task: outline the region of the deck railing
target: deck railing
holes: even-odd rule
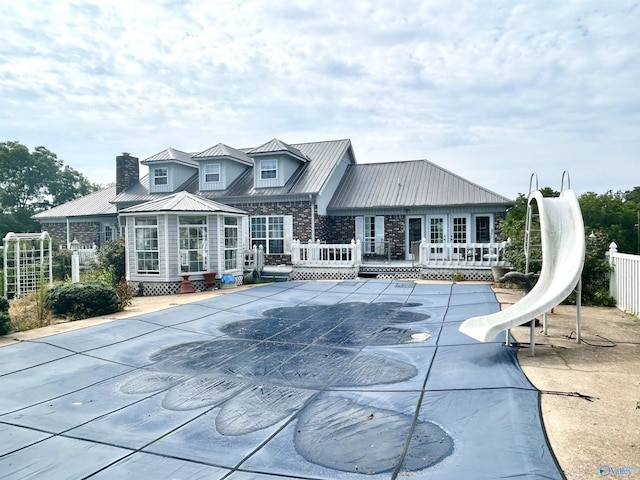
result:
[[[352,240],[350,244],[331,244],[321,243],[319,239],[315,242],[310,241],[306,243],[301,242],[298,240],[292,240],[292,264],[302,266],[333,266],[337,267],[354,266],[359,266],[362,262],[362,250],[360,241],[356,241]]]
[[[414,254],[413,265],[429,268],[446,267],[489,268],[495,266],[508,267],[509,265],[504,255],[507,242],[493,243],[428,243],[424,240],[411,247]],[[292,243],[292,265],[297,266],[333,266],[340,267],[361,265],[363,261],[363,251],[361,242],[352,240],[351,244],[326,244],[319,241],[303,243],[295,239]]]
[[[420,266],[427,267],[445,267],[449,266],[462,267],[491,267],[496,266],[503,267],[510,266],[505,257],[505,249],[509,242],[491,243],[429,243],[424,239],[419,245],[419,255],[417,262]]]
[[[612,241],[609,248],[609,260],[612,268],[610,276],[610,295],[616,299],[617,307],[621,310],[636,316],[640,316],[640,255],[635,255],[620,253],[617,252],[617,245]]]
[[[264,248],[262,244],[258,246],[254,245],[252,249],[244,250],[244,271],[252,271],[254,270],[259,272],[263,270],[264,264]]]

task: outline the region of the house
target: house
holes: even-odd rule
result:
[[[355,239],[361,243],[365,258],[392,260],[415,260],[420,241],[427,240],[434,256],[462,255],[466,243],[494,243],[498,235],[497,227],[514,201],[473,183],[426,160],[357,164],[350,139],[289,145],[276,138],[256,147],[239,149],[220,143],[199,152],[190,153],[169,148],[141,161],[127,153],[116,157],[116,185],[33,216],[53,238],[67,245],[75,238],[80,242],[100,244],[118,233],[125,236],[129,250],[128,279],[143,282],[178,282],[187,258],[181,245],[180,229],[202,229],[197,241],[207,247],[199,253],[208,260],[188,270],[197,274],[211,269],[221,275],[231,270],[237,275],[242,268],[232,269],[221,255],[226,218],[237,223],[237,250],[245,250],[260,244],[264,250],[266,264],[277,265],[291,263],[292,240],[348,243]],[[142,251],[135,246],[139,236],[149,235],[157,227],[157,247],[151,256],[154,269],[141,268]],[[202,223],[188,225],[181,223],[187,216]],[[144,217],[151,223],[145,227],[135,222]],[[149,169],[140,179],[139,164]],[[184,191],[190,196],[175,196]],[[186,205],[193,208],[187,214]],[[449,249],[448,244],[460,244]]]

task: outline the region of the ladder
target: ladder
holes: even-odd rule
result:
[[[524,249],[525,257],[525,274],[529,274],[533,264],[542,264],[542,253],[540,217],[538,211],[537,204],[534,206],[528,202],[525,229]],[[538,191],[538,179],[536,174],[532,173],[530,180],[529,196],[534,191]],[[535,180],[535,189],[532,189],[534,178]]]

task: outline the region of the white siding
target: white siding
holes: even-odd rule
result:
[[[149,165],[149,193],[169,193],[173,192],[188,180],[198,170],[194,167],[191,167],[175,163],[168,162],[166,163]],[[167,168],[168,172],[168,180],[166,185],[154,185],[154,170],[157,168]]]
[[[279,187],[284,186],[301,164],[299,161],[289,157],[280,155],[281,156],[262,156],[254,160],[254,184],[256,188]],[[277,160],[277,178],[262,180],[261,175],[260,160]]]
[[[213,159],[200,161],[199,178],[199,187],[201,191],[224,190],[240,176],[249,167],[232,160],[222,158],[224,159]],[[216,163],[220,165],[220,182],[205,182],[205,165],[213,164]]]

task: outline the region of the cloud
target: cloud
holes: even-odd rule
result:
[[[352,138],[359,161],[403,160],[413,158],[454,159],[466,169],[455,173],[471,177],[503,168],[497,157],[517,158],[533,144],[544,143],[559,149],[546,152],[565,159],[588,144],[597,152],[616,151],[618,170],[631,169],[638,149],[640,100],[636,85],[640,70],[640,47],[635,40],[640,8],[635,2],[516,2],[497,0],[482,3],[415,1],[389,6],[388,2],[218,1],[214,2],[56,1],[0,2],[0,102],[5,134],[30,146],[43,143],[73,167],[88,174],[112,166],[114,156],[125,149],[144,157],[171,146],[185,150],[199,150],[222,141],[239,147],[256,145],[276,136],[290,143],[336,138]],[[597,168],[602,160],[586,150],[584,157],[568,162],[568,168]],[[619,175],[610,188],[629,188],[639,180]],[[514,196],[512,190],[498,192]]]

